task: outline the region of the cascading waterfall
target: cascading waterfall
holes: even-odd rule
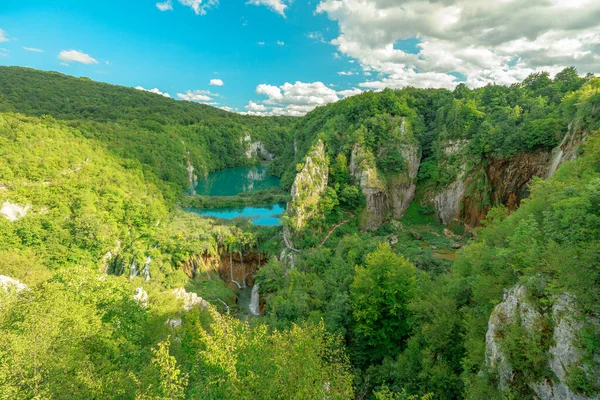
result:
[[[130,267],[130,273],[129,278],[131,279],[136,276],[139,276],[139,272],[136,264],[134,259]]]
[[[147,257],[145,261],[144,267],[141,272],[141,276],[142,276],[144,280],[149,281],[150,279],[150,273],[149,268],[151,261],[152,263],[152,259],[151,257]]]
[[[260,315],[259,302],[260,298],[259,291],[259,285],[260,284],[256,283],[255,284],[252,288],[251,294],[251,298],[249,306],[249,310],[252,315],[256,316]]]

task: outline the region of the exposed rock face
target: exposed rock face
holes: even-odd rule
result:
[[[394,218],[401,218],[409,207],[414,198],[416,187],[416,177],[419,169],[420,161],[420,150],[417,143],[411,143],[407,136],[405,121],[403,118],[401,126],[401,133],[404,137],[405,143],[401,145],[400,153],[405,161],[405,171],[401,174],[391,179],[389,184],[390,188],[390,195],[391,207]]]
[[[537,153],[521,153],[511,158],[497,159],[491,159],[486,169],[486,173],[492,189],[491,196],[491,200],[492,204],[504,204],[512,212],[519,206],[522,199],[528,196],[528,185],[533,177],[544,177],[547,173],[547,166],[550,159],[550,154],[546,152],[539,152]]]
[[[134,300],[138,302],[139,303],[141,307],[146,308],[148,304],[148,294],[142,287],[138,287],[137,289],[136,287],[135,295],[133,296]]]
[[[351,152],[350,172],[355,179],[359,181],[362,192],[366,199],[367,206],[365,211],[366,217],[364,228],[368,230],[375,230],[382,224],[384,216],[387,210],[387,189],[385,181],[381,178],[377,169],[374,164],[372,155],[366,152],[361,144],[356,144]]]
[[[0,214],[2,214],[9,220],[13,222],[25,216],[31,207],[31,204],[23,206],[5,201],[0,210]]]
[[[184,311],[189,311],[194,307],[198,306],[204,309],[208,307],[209,304],[195,293],[191,292],[187,292],[183,287],[178,289],[174,289],[172,293],[174,294],[177,299],[183,299],[183,305]]]
[[[381,175],[376,166],[375,158],[371,152],[365,149],[363,145],[358,142],[352,149],[349,169],[352,176],[359,182],[367,204],[365,212],[364,230],[376,230],[383,222],[385,214],[389,210],[394,218],[401,218],[409,207],[414,198],[416,187],[416,178],[420,163],[420,150],[418,144],[410,139],[407,133],[405,120],[403,119],[400,128],[400,143],[396,145],[404,161],[404,169],[401,173],[391,176],[386,179]],[[383,154],[383,148],[378,152]]]
[[[4,288],[4,290],[8,292],[9,290],[13,289],[17,292],[27,289],[27,286],[19,281],[15,279],[8,277],[9,276],[0,275],[0,287]]]
[[[563,293],[553,305],[551,313],[553,329],[553,345],[548,351],[549,360],[547,367],[554,374],[543,378],[538,382],[528,382],[527,384],[541,400],[593,400],[575,393],[567,386],[567,377],[569,368],[578,366],[581,359],[581,353],[577,345],[577,332],[584,326],[578,318],[578,314],[573,297],[567,293]],[[499,390],[506,390],[514,378],[513,370],[502,348],[501,337],[503,328],[515,323],[517,316],[520,316],[521,326],[526,334],[542,329],[541,324],[544,318],[542,314],[528,301],[525,287],[518,285],[506,292],[503,302],[496,306],[490,317],[486,337],[486,366],[499,373]]]
[[[434,197],[434,203],[438,218],[446,225],[458,218],[461,210],[461,202],[465,193],[466,188],[462,172],[455,181]]]
[[[296,231],[301,231],[306,225],[309,220],[318,213],[318,204],[322,194],[327,188],[329,169],[323,141],[319,140],[311,149],[308,154],[303,168],[296,176],[291,189],[291,200],[287,209],[287,214],[289,218],[291,228]]]
[[[501,331],[502,327],[512,325],[517,317],[520,313],[522,327],[528,332],[539,328],[539,324],[542,316],[527,301],[525,288],[521,285],[517,285],[505,293],[503,302],[496,306],[490,316],[486,338],[486,364],[493,369],[497,370],[499,377],[499,389],[506,390],[513,378],[513,370],[504,353],[498,340],[502,335]]]
[[[256,158],[267,161],[272,161],[275,156],[267,150],[265,146],[259,141],[252,141],[251,135],[246,135],[243,141],[247,143],[246,152],[246,157],[250,159],[252,158]]]
[[[546,177],[550,154],[546,152],[538,152],[536,153],[522,153],[509,158],[493,158],[475,168],[473,172],[466,174],[466,165],[462,165],[458,176],[454,182],[442,190],[432,199],[438,218],[446,225],[454,220],[470,227],[478,226],[492,206],[503,204],[512,212],[520,205],[521,200],[529,195],[528,185],[534,177]]]

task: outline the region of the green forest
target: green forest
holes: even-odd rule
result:
[[[542,393],[567,393],[577,399],[594,399],[600,395],[600,137],[600,79],[568,68],[553,76],[539,72],[512,86],[490,85],[473,90],[461,83],[455,90],[410,88],[364,93],[318,108],[301,118],[245,116],[133,89],[24,68],[0,66],[0,337],[0,399],[366,399],[389,400],[477,399],[538,399]],[[261,142],[274,157],[268,171],[281,178],[281,189],[246,195],[213,198],[191,194],[188,169],[191,164],[199,177],[214,171],[262,162],[246,154],[246,136]],[[260,204],[289,201],[282,227],[259,227],[244,219],[224,220],[199,217],[183,208]],[[260,315],[248,315],[240,304],[241,292],[234,280],[234,259],[260,290]],[[460,183],[463,193],[451,221],[443,221],[444,195]]]

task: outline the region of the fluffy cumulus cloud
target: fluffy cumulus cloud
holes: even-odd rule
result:
[[[209,83],[209,85],[214,86],[223,86],[224,84],[224,82],[220,79],[211,79]]]
[[[340,53],[358,60],[364,71],[377,73],[381,78],[364,82],[359,86],[369,89],[406,86],[451,88],[464,79],[473,88],[493,82],[507,84],[518,82],[532,72],[544,70],[554,73],[566,66],[575,65],[581,73],[600,71],[600,1],[592,0],[321,0],[315,12],[326,15],[339,25],[340,35],[331,42]],[[418,43],[412,50],[409,42]]]
[[[56,57],[66,63],[72,62],[76,62],[86,64],[98,64],[98,61],[89,55],[79,51],[73,50],[64,50],[59,53],[60,54]]]
[[[261,6],[265,6],[277,13],[285,17],[285,12],[288,6],[286,3],[286,0],[250,0],[245,4]]]
[[[171,98],[170,94],[161,91],[157,88],[149,89],[145,89],[144,87],[140,86],[136,86],[135,89],[157,94],[168,98]]]
[[[321,82],[306,83],[297,81],[295,84],[287,83],[281,86],[277,86],[266,84],[261,84],[257,86],[256,93],[267,98],[258,102],[250,101],[246,107],[244,114],[267,116],[301,116],[319,106],[338,101],[342,98],[361,93],[363,91],[359,89],[344,90],[339,92],[327,86]]]
[[[9,39],[7,35],[4,30],[0,28],[0,42],[7,42]]]
[[[207,90],[189,90],[184,93],[178,93],[177,96],[180,100],[182,100],[207,104],[214,105],[218,104],[214,98],[216,97],[220,97],[220,95],[216,93],[213,93]]]

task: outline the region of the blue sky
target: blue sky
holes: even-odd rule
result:
[[[209,90],[222,96],[214,99],[220,105],[243,109],[250,99],[258,98],[255,91],[259,84],[267,83],[275,85],[298,81],[307,82],[323,81],[337,85],[336,89],[346,89],[358,80],[358,76],[340,76],[337,72],[350,70],[355,66],[348,57],[334,58],[335,47],[322,41],[321,37],[330,39],[337,35],[337,26],[324,15],[313,15],[314,7],[300,1],[293,2],[283,16],[266,6],[247,5],[242,1],[230,2],[224,1],[206,11],[206,15],[196,15],[193,9],[175,1],[169,11],[159,11],[154,1],[2,0],[0,7],[0,28],[10,40],[0,44],[6,55],[0,58],[0,65],[16,65],[56,71],[77,76],[87,76],[95,80],[133,87],[156,88],[173,96],[191,90]],[[91,56],[97,63],[64,62],[57,57],[62,50],[75,50]],[[224,83],[223,87],[208,86],[211,79],[221,79]],[[26,51],[23,47],[38,49],[44,52]]]
[[[508,84],[518,82],[533,72],[544,70],[555,73],[565,66],[576,66],[581,73],[600,71],[600,0],[449,0],[442,2],[435,0],[223,0],[127,0],[84,1],[80,0],[0,0],[0,65],[29,66],[126,86],[157,90],[174,98],[202,102],[235,111],[263,115],[302,115],[313,108],[363,91],[410,86],[452,88],[462,81],[474,88],[491,83]],[[210,85],[211,80],[222,80],[223,86]]]

